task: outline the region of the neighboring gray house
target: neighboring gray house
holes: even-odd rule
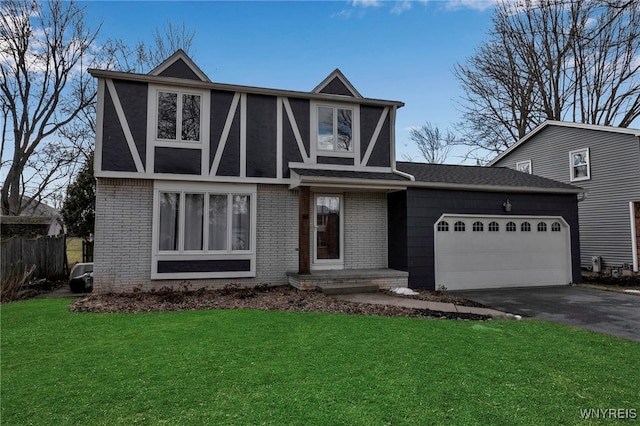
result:
[[[640,235],[640,130],[624,128],[553,121],[546,121],[489,163],[490,166],[508,167],[581,187],[586,190],[586,198],[579,203],[581,262],[582,268],[604,268],[608,267],[630,269],[638,272]]]
[[[432,289],[442,286],[452,289],[483,287],[555,285],[580,281],[577,194],[582,191],[575,186],[503,168],[448,166],[395,162],[395,117],[403,102],[363,97],[338,69],[309,92],[213,83],[184,52],[179,51],[147,75],[91,69],[98,82],[95,175],[97,179],[94,269],[94,292],[145,290],[186,285],[214,288],[227,285],[288,284],[307,289],[342,283],[387,287],[408,286]]]
[[[56,236],[64,232],[64,229],[62,217],[58,210],[44,203],[23,195],[22,202],[22,211],[19,216],[2,216],[0,220],[2,236],[21,235],[34,237],[37,236]]]

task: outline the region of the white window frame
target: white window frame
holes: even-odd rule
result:
[[[148,109],[148,124],[147,137],[153,142],[155,146],[184,148],[196,148],[204,145],[208,145],[209,139],[210,117],[210,91],[184,87],[149,84]],[[160,92],[174,93],[177,94],[178,101],[177,108],[176,139],[160,139],[157,134],[158,124],[158,101]],[[191,95],[200,96],[200,141],[181,140],[181,133],[182,95]]]
[[[152,260],[151,279],[215,278],[255,277],[257,218],[257,184],[222,184],[156,181],[154,185],[152,233]],[[160,251],[159,246],[160,204],[160,194],[165,192],[180,193],[180,198],[178,247],[178,251]],[[176,260],[250,260],[250,271],[201,272],[158,273],[158,261],[174,261]],[[203,243],[203,250],[184,250],[184,242],[185,224],[184,219],[185,205],[184,201],[186,194],[204,194]],[[223,250],[208,250],[208,211],[209,195],[228,195],[227,218],[227,248]],[[250,223],[250,250],[232,250],[232,207],[231,200],[233,195],[249,195],[251,212]]]
[[[315,162],[318,156],[325,157],[333,157],[354,158],[356,160],[360,158],[360,106],[355,104],[332,102],[320,102],[312,101],[310,111],[310,139],[311,143],[310,147],[311,159]],[[320,107],[329,108],[333,108],[335,118],[337,114],[337,109],[347,109],[352,111],[352,139],[353,147],[352,151],[322,150],[318,148],[318,112]],[[334,132],[337,132],[337,121],[334,120]],[[337,133],[334,134],[337,138]]]
[[[521,161],[516,163],[516,170],[525,173],[532,174],[532,162],[531,160],[527,160],[525,161]],[[524,168],[525,170],[522,169]]]
[[[570,182],[589,180],[591,179],[590,172],[590,148],[583,148],[585,149],[574,150],[569,152],[570,172]],[[574,178],[574,168],[576,167],[574,164],[574,154],[585,154],[587,175],[582,177]]]
[[[344,248],[344,241],[345,227],[344,214],[345,210],[344,205],[344,197],[342,194],[334,193],[315,193],[313,197],[313,239],[313,262],[311,266],[311,270],[321,270],[344,269],[344,261],[345,257]],[[320,197],[335,197],[339,198],[340,208],[340,219],[339,223],[340,229],[340,239],[339,243],[340,249],[340,259],[318,259],[317,254],[317,212],[317,199]]]

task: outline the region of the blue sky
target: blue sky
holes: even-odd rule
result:
[[[396,136],[398,160],[406,153],[419,160],[419,154],[408,143],[408,129],[428,121],[442,128],[451,127],[461,117],[456,104],[463,92],[452,74],[453,66],[472,54],[490,28],[493,2],[488,0],[360,1],[269,1],[247,2],[196,1],[192,2],[154,1],[84,1],[89,20],[93,25],[102,24],[101,38],[119,38],[132,45],[139,41],[150,41],[155,28],[163,29],[169,20],[174,24],[184,23],[196,32],[191,56],[201,69],[215,82],[304,91],[310,91],[336,68],[340,69],[364,97],[403,101],[406,105],[398,111]],[[448,162],[459,163],[458,153],[454,152]]]

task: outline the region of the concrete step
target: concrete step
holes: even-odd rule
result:
[[[332,285],[324,285],[320,287],[323,293],[327,295],[352,294],[361,293],[373,293],[378,292],[379,288],[377,285],[357,284],[336,284]]]

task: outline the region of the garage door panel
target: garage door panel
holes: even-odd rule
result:
[[[436,228],[435,238],[436,262],[436,285],[445,287],[452,290],[457,289],[488,288],[568,284],[570,280],[570,246],[567,227],[560,218],[538,217],[502,217],[445,215],[442,219],[448,223],[448,230]],[[455,222],[464,224],[464,232],[460,226],[455,226]],[[489,231],[489,223],[492,223],[492,231]],[[523,221],[529,225],[522,227]]]

